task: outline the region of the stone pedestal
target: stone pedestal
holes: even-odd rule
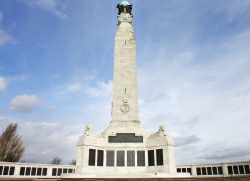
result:
[[[159,126],[159,131],[155,133],[151,134],[148,133],[143,129],[138,121],[130,122],[117,121],[111,122],[110,126],[101,134],[94,133],[89,125],[87,125],[84,135],[78,140],[76,173],[81,174],[123,174],[162,173],[170,173],[175,174],[176,172],[173,140],[165,133],[165,126]],[[90,154],[92,150],[94,156]]]

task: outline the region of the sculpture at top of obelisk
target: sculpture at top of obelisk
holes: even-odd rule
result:
[[[132,9],[132,5],[126,1],[122,1],[121,3],[117,5],[118,11],[118,16],[117,14],[118,21],[118,25],[116,34],[115,39],[114,62],[114,78],[113,91],[112,114],[112,121],[139,121],[138,114],[138,98],[137,81],[136,58],[136,43],[133,29],[132,25],[132,21],[133,15],[131,14]]]
[[[131,5],[126,1],[122,1],[121,3],[117,5],[118,11],[118,26],[123,22],[127,22],[131,24],[132,24],[132,20],[133,16],[131,13],[132,13],[132,5]]]

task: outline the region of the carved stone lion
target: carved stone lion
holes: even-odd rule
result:
[[[167,134],[165,132],[166,130],[164,125],[160,125],[159,128],[158,132],[154,133],[151,134],[150,137],[156,137],[163,136],[167,136]]]
[[[166,130],[164,125],[159,125],[159,131],[157,132],[165,133],[165,129]]]
[[[101,137],[101,135],[92,131],[92,125],[91,124],[87,124],[85,127],[84,137],[88,136]]]
[[[91,124],[87,124],[85,127],[85,132],[92,131],[92,125]]]

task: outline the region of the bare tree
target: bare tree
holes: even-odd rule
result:
[[[5,131],[4,131],[0,137],[0,161],[12,162],[16,162],[19,161],[23,154],[25,150],[25,148],[21,139],[21,136],[16,135],[16,131],[17,129],[18,123],[13,124],[12,122],[11,124],[9,124]]]
[[[76,165],[76,159],[73,159],[70,163],[70,165]]]
[[[59,165],[61,162],[61,158],[57,157],[53,157],[52,162],[51,160],[51,164],[54,164]]]

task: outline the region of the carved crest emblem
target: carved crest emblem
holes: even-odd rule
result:
[[[123,114],[128,114],[128,113],[130,109],[129,110],[129,105],[127,104],[123,104],[123,106],[122,104],[120,108]]]

